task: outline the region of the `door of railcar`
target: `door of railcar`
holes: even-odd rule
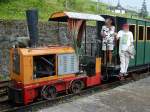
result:
[[[104,62],[104,58],[105,58],[107,57],[104,57],[104,52],[102,50],[102,39],[101,32],[102,26],[106,23],[104,22],[97,22],[97,41],[99,46],[100,52],[99,50],[100,55],[103,57],[102,60],[103,64]],[[118,56],[118,52],[117,54],[118,50],[118,42],[117,44],[115,40],[114,42],[114,50],[112,51],[113,55],[112,65],[110,66],[114,65],[113,66],[118,64],[118,58],[117,60]],[[117,17],[105,15],[101,15],[106,19],[111,17],[113,20],[113,27],[114,25],[117,33],[117,26],[116,21],[117,23],[116,18]],[[107,60],[109,59],[106,59],[106,63],[108,66],[108,61]]]
[[[137,20],[135,19],[127,19],[127,23],[129,24],[129,29],[132,33],[133,34],[134,44],[135,50],[136,50],[137,36]],[[136,54],[134,58],[135,59],[131,59],[129,65],[129,67],[131,67],[135,66],[136,62]]]
[[[146,22],[146,35],[145,48],[145,61],[144,59],[145,63],[146,64],[150,64],[150,22]]]
[[[136,50],[137,55],[136,62],[136,66],[139,66],[144,64],[144,57],[145,59],[144,54],[145,50],[144,52],[145,44],[145,21],[138,20],[138,28],[137,43],[137,52]]]
[[[118,53],[119,49],[118,45],[119,46],[118,42],[114,40],[114,50],[112,52],[112,63],[110,66],[108,59],[108,52],[105,58],[104,53],[104,51],[102,49],[102,38],[101,34],[102,26],[106,23],[104,22],[97,22],[97,41],[99,49],[98,51],[102,58],[102,68],[103,76],[106,77],[104,76],[110,77],[115,75],[118,74],[119,70],[119,63],[120,63],[119,58],[119,54]],[[106,19],[111,17],[113,20],[113,26],[115,26],[116,32],[118,31],[117,20],[117,18],[113,16],[103,15],[102,16]],[[106,63],[104,63],[104,59],[106,58]]]
[[[137,20],[136,19],[126,18],[121,17],[117,17],[117,27],[118,25],[117,29],[118,33],[122,28],[122,25],[126,23],[129,24],[129,29],[133,34],[134,41],[135,51],[136,49],[136,45],[137,41],[136,43],[137,39]],[[131,67],[135,66],[136,62],[136,54],[134,58],[135,59],[131,59],[129,65],[129,67]]]

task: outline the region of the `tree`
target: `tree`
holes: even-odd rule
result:
[[[148,16],[147,6],[146,1],[147,0],[144,0],[142,6],[141,11],[139,15],[139,16],[144,18]]]
[[[71,8],[75,8],[76,2],[75,0],[65,0],[64,3],[64,4],[66,8],[67,9]]]
[[[0,0],[0,3],[6,3],[10,2],[10,0]]]

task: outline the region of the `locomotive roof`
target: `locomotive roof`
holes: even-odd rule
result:
[[[105,21],[105,20],[102,16],[95,14],[82,13],[74,12],[69,12],[66,11],[62,12],[58,12],[54,13],[50,16],[49,21],[55,21],[64,22],[68,22],[66,21],[70,18],[73,19],[88,20],[101,21]]]

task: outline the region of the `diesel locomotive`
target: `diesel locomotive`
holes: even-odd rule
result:
[[[67,31],[69,32],[67,35],[69,40],[78,42],[72,46],[70,44],[66,45],[52,45],[41,47],[37,47],[36,45],[38,29],[37,26],[37,10],[28,10],[27,13],[27,18],[28,26],[30,37],[30,47],[26,47],[22,48],[18,47],[12,48],[10,51],[10,58],[11,62],[10,67],[11,76],[10,74],[11,82],[9,89],[9,100],[17,103],[26,105],[38,99],[54,99],[57,95],[57,93],[66,92],[66,94],[71,93],[79,93],[83,89],[97,85],[102,84],[102,80],[105,80],[118,75],[120,67],[119,68],[118,46],[113,52],[113,66],[103,65],[103,54],[101,48],[101,38],[100,34],[101,28],[104,23],[105,19],[109,15],[98,15],[82,13],[72,12],[58,12],[54,13],[50,16],[49,21],[61,22],[65,22],[67,26]],[[114,23],[117,29],[117,31],[121,29],[121,25],[125,23],[130,23],[130,31],[132,31],[134,35],[136,54],[135,59],[131,60],[130,64],[129,73],[143,68],[149,68],[150,58],[150,22],[143,20],[132,19],[128,18],[116,17],[112,16],[114,19]],[[86,25],[86,21],[92,21],[96,21],[97,25],[97,35],[95,43],[91,43],[87,42],[86,34],[87,32]],[[83,45],[82,56],[77,54],[78,51],[77,46],[82,47]],[[72,39],[71,35],[75,38]]]

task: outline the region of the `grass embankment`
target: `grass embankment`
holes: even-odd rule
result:
[[[25,11],[28,9],[37,8],[39,11],[39,19],[43,21],[47,21],[50,14],[57,11],[61,11],[65,10],[81,12],[95,13],[100,14],[114,14],[111,11],[107,10],[107,5],[103,3],[98,3],[99,8],[97,11],[97,3],[92,1],[93,0],[67,0],[72,2],[67,2],[67,9],[65,3],[66,0],[4,0],[0,0],[0,19],[18,19],[20,20],[25,19]],[[128,14],[126,15],[124,15],[125,16],[129,16]],[[119,15],[122,16],[123,16],[123,15]]]

